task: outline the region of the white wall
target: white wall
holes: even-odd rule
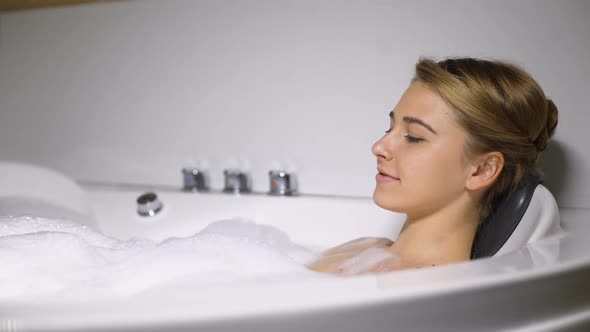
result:
[[[212,172],[213,187],[222,186],[221,170],[236,160],[250,165],[256,190],[268,190],[267,171],[277,163],[297,167],[302,192],[370,196],[374,184],[375,162],[369,148],[388,126],[387,115],[411,79],[413,66],[419,56],[480,56],[511,60],[524,66],[540,83],[560,108],[560,121],[555,144],[550,147],[545,162],[547,185],[554,191],[561,206],[590,207],[590,155],[588,127],[590,117],[586,100],[590,93],[590,6],[588,1],[374,1],[132,1],[0,14],[0,159],[24,160],[52,167],[81,180],[180,185],[180,167],[205,160]]]

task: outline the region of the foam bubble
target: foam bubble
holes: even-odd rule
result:
[[[317,274],[306,269],[304,264],[318,257],[317,253],[291,242],[286,234],[274,227],[261,225],[242,219],[223,220],[211,224],[202,231],[192,236],[183,238],[170,238],[158,243],[145,239],[136,238],[125,241],[114,239],[94,231],[86,226],[64,220],[18,216],[0,217],[0,299],[9,299],[45,296],[75,297],[83,293],[85,298],[96,296],[130,295],[156,287],[181,281],[196,287],[278,276],[289,278],[293,276],[317,276]]]

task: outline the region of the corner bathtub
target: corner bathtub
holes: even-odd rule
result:
[[[231,287],[214,286],[193,290],[172,285],[127,297],[79,301],[49,300],[30,302],[0,302],[0,331],[87,331],[91,330],[104,331],[186,331],[203,330],[226,331],[446,331],[521,331],[590,330],[590,210],[562,209],[561,214],[563,232],[502,256],[445,266],[344,278],[321,278],[309,280],[287,280]],[[362,236],[395,237],[401,226],[403,216],[380,209],[368,198],[343,198],[312,196],[288,197],[190,193],[169,189],[155,190],[164,205],[162,213],[150,218],[140,217],[136,211],[136,198],[147,190],[137,187],[112,187],[87,184],[83,187],[87,193],[97,228],[103,233],[120,239],[143,237],[158,241],[173,236],[189,236],[199,231],[212,221],[240,216],[248,218],[258,223],[273,225],[286,232],[293,242],[315,248],[325,248]]]

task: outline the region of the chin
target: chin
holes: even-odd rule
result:
[[[400,206],[399,207],[399,202],[395,202],[395,199],[392,199],[393,195],[378,189],[379,188],[375,188],[373,195],[373,200],[376,205],[384,209],[394,212],[404,213],[404,209]]]

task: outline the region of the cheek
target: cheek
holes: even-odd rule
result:
[[[431,146],[421,149],[411,146],[399,149],[396,161],[397,169],[402,180],[401,183],[389,185],[377,185],[373,196],[375,201],[379,206],[393,211],[404,212],[415,209],[444,204],[463,191],[464,187],[464,173],[463,161],[461,152],[454,149],[445,149]]]
[[[441,149],[434,148],[426,153],[418,155],[408,163],[406,170],[412,173],[408,178],[408,188],[414,198],[422,204],[429,202],[436,204],[443,204],[453,199],[464,191],[465,183],[465,178],[462,154],[458,149]]]

